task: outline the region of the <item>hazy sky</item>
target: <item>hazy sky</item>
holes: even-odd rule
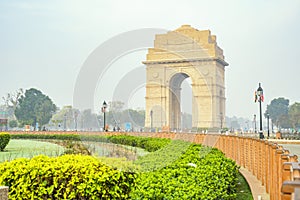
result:
[[[253,114],[258,112],[258,105],[254,103],[254,93],[260,81],[264,90],[265,98],[264,108],[273,98],[282,97],[290,99],[291,103],[300,102],[300,93],[298,87],[300,80],[300,67],[298,60],[300,53],[300,0],[270,0],[262,1],[258,0],[248,1],[229,0],[191,1],[145,1],[141,0],[131,1],[99,1],[73,1],[50,0],[46,1],[11,1],[0,1],[0,58],[1,76],[0,97],[17,89],[34,87],[49,95],[58,106],[69,105],[73,103],[73,93],[77,77],[84,62],[95,49],[104,42],[115,36],[131,30],[146,28],[157,28],[169,30],[175,30],[183,24],[188,24],[200,30],[210,29],[212,33],[217,36],[217,43],[224,50],[225,60],[230,64],[226,69],[226,107],[228,116],[239,116],[252,118]],[[113,91],[119,80],[129,71],[142,66],[141,61],[145,60],[146,50],[141,50],[124,55],[111,64],[110,71],[98,81],[94,107],[99,109],[104,99],[108,101],[112,98]],[[141,86],[137,91],[133,92],[128,104],[134,107],[144,107],[144,90]]]

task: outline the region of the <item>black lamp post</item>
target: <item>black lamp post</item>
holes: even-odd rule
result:
[[[256,120],[256,114],[254,114],[254,133],[257,133]]]
[[[258,102],[259,102],[260,119],[260,123],[259,138],[261,139],[265,138],[264,137],[262,129],[262,108],[261,104],[264,99],[263,92],[263,90],[261,86],[261,83],[259,83],[259,86],[256,92]]]
[[[104,101],[102,105],[102,111],[104,115],[104,122],[103,127],[103,131],[107,131],[105,125],[106,127],[106,115],[105,114],[107,106],[107,103]]]
[[[150,117],[151,123],[150,121],[151,125],[151,131],[152,133],[153,125],[153,110],[151,110],[150,113]]]
[[[269,123],[269,114],[267,112],[267,131],[268,139],[270,136]]]

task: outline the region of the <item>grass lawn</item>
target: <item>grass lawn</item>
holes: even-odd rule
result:
[[[252,194],[249,186],[247,182],[243,176],[243,175],[239,173],[238,176],[237,194],[237,200],[253,200]]]
[[[6,147],[3,152],[0,152],[0,162],[9,161],[21,157],[30,158],[34,156],[44,154],[42,155],[52,156],[56,156],[60,155],[64,152],[64,148],[62,146],[55,144],[47,142],[36,141],[32,140],[11,139],[9,143]]]
[[[92,155],[100,157],[125,157],[131,160],[133,160],[137,159],[138,156],[143,156],[149,153],[145,150],[141,148],[123,145],[111,143],[93,142],[83,142],[83,143],[88,150],[92,153]]]

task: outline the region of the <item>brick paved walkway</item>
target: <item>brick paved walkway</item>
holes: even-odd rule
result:
[[[267,194],[264,186],[262,186],[262,183],[250,172],[245,168],[241,167],[239,171],[244,176],[248,183],[250,187],[252,194],[254,200],[270,200],[270,198],[269,194]]]

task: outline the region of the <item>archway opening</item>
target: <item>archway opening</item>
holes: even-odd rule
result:
[[[181,87],[182,88],[181,93],[181,112],[182,116],[181,121],[181,128],[183,132],[187,132],[191,130],[192,128],[192,97],[193,95],[192,90],[192,82],[190,77],[187,77],[187,78],[183,80]]]
[[[169,101],[170,115],[169,117],[170,121],[170,126],[171,130],[176,131],[180,131],[187,132],[192,129],[192,108],[193,110],[192,105],[193,94],[192,93],[192,83],[191,79],[187,74],[183,73],[177,73],[171,78],[170,83],[170,103]]]

